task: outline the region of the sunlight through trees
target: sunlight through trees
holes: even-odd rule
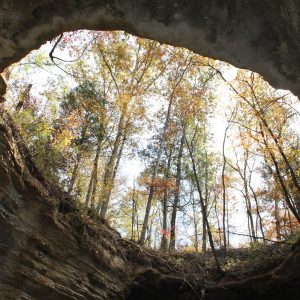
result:
[[[185,49],[162,45],[157,42],[132,36],[123,32],[106,32],[78,31],[64,34],[50,43],[45,45],[5,71],[9,87],[6,108],[12,116],[29,147],[36,162],[50,180],[60,185],[69,196],[75,199],[78,206],[83,212],[105,219],[119,230],[125,237],[141,244],[167,252],[176,250],[201,251],[223,249],[225,253],[231,247],[249,243],[265,243],[284,240],[294,233],[300,221],[300,209],[299,100],[289,92],[275,90],[257,74],[244,70],[238,70],[225,63],[199,56]],[[218,259],[215,255],[216,264],[220,270]]]

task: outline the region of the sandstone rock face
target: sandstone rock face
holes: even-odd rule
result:
[[[113,30],[118,29],[173,45],[186,47],[202,55],[226,61],[238,67],[250,69],[263,75],[273,86],[288,89],[300,95],[300,2],[296,0],[252,0],[248,1],[232,0],[216,0],[212,1],[198,0],[62,0],[58,1],[48,0],[0,0],[0,72],[7,66],[25,56],[29,51],[38,47],[43,43],[64,31],[83,29]]]
[[[61,193],[45,182],[31,163],[25,160],[20,144],[14,139],[10,128],[6,126],[7,120],[0,118],[0,125],[0,266],[0,300],[7,300],[25,299],[30,300],[53,299],[57,300],[68,299],[124,299],[126,288],[126,277],[127,267],[124,260],[124,252],[118,243],[118,234],[111,229],[104,225],[99,225],[96,230],[84,223],[75,207],[65,199],[62,198]]]

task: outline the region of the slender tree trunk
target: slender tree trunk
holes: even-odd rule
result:
[[[222,246],[222,232],[220,224],[219,215],[217,208],[217,200],[215,197],[214,202],[214,208],[217,221],[218,229],[219,241],[219,245],[221,249]],[[226,236],[226,232],[225,230],[225,234]],[[223,244],[224,246],[224,243]]]
[[[195,239],[194,243],[195,247],[195,252],[198,253],[199,251],[199,247],[198,230],[198,222],[196,212],[196,206],[194,194],[194,191],[192,191],[192,203],[193,215],[194,231]]]
[[[139,218],[138,209],[138,205],[136,201],[135,205],[135,209],[136,221],[136,225],[137,241],[139,240],[140,233],[139,230]]]
[[[132,196],[132,208],[131,225],[131,240],[134,240],[135,236],[135,227],[136,211],[136,207],[135,190],[135,186],[133,187]]]
[[[162,228],[162,232],[160,249],[164,252],[166,252],[168,244],[167,233],[167,207],[168,193],[169,192],[165,191],[162,203],[163,208],[162,211],[163,215]]]
[[[204,205],[204,209],[200,211],[202,211],[202,251],[205,252],[207,251],[207,225],[205,217],[204,219],[204,214],[206,214],[206,209]]]
[[[203,197],[204,205],[204,211],[202,211],[203,228],[202,237],[203,244],[202,245],[202,249],[205,253],[207,250],[207,239],[208,225],[209,225],[205,220],[207,219],[208,221],[208,210],[207,212],[208,204],[208,174],[207,157],[207,153],[205,149],[205,186],[204,184],[205,190],[205,196]],[[205,218],[204,216],[204,212],[207,217]],[[207,141],[204,141],[204,145],[206,142]]]
[[[227,225],[226,223],[227,227],[227,250],[229,249],[230,245],[230,232],[229,217],[229,210],[227,207],[227,213],[226,211],[227,217]]]
[[[160,249],[165,252],[167,252],[166,251],[168,247],[168,242],[167,233],[168,229],[167,222],[167,209],[169,194],[167,187],[165,187],[162,204],[163,219],[162,226],[162,233]],[[171,148],[168,155],[168,159],[167,166],[164,178],[166,182],[169,180],[171,163],[172,153],[172,146]]]
[[[110,194],[112,190],[113,186],[113,179],[116,162],[118,158],[119,150],[121,146],[123,136],[125,117],[125,113],[122,113],[122,114],[120,118],[118,126],[118,130],[111,154],[109,160],[106,165],[103,179],[103,183],[99,196],[99,198],[96,210],[96,214],[99,214],[101,208],[100,218],[105,218],[107,210]],[[103,210],[102,206],[104,206]]]
[[[254,199],[255,201],[256,207],[256,211],[259,223],[260,231],[262,235],[264,242],[265,240],[265,236],[263,228],[263,224],[262,219],[259,208],[259,204],[258,201],[257,196],[253,188],[252,187],[251,183],[249,182],[248,184],[251,191]]]
[[[191,147],[190,147],[188,142],[186,139],[186,142],[189,152],[192,163],[192,166],[195,180],[199,195],[201,208],[203,216],[204,222],[204,227],[207,228],[207,232],[211,249],[214,257],[217,269],[220,274],[223,274],[216,252],[210,227],[205,206],[201,188],[198,176],[197,175],[196,166],[194,158]]]
[[[225,146],[227,134],[229,127],[227,126],[225,130],[222,147],[223,164],[222,167],[222,190],[223,210],[222,218],[223,232],[223,241],[224,253],[226,256],[227,251],[227,247],[226,228],[226,188],[225,175],[226,163]]]
[[[250,230],[249,235],[253,237],[254,242],[257,240],[255,232],[255,228],[253,218],[252,209],[251,198],[249,193],[247,175],[247,170],[249,154],[247,149],[247,151],[245,153],[245,158],[243,172],[242,178],[244,183],[244,188],[246,205],[247,213],[249,220],[249,226]]]
[[[294,228],[292,222],[290,211],[286,203],[285,204],[286,209],[288,216],[289,226],[290,230],[290,234],[293,234],[294,232]]]
[[[93,190],[93,186],[97,184],[96,178],[96,174],[98,169],[98,164],[101,148],[101,147],[100,143],[98,143],[94,160],[93,165],[92,173],[91,174],[88,188],[86,196],[85,204],[84,205],[85,209],[87,208],[90,202],[91,198],[92,190]]]
[[[253,235],[251,233],[251,228],[250,221],[248,213],[248,208],[247,204],[248,205],[246,197],[244,196],[246,206],[247,218],[248,233],[250,240],[251,244],[253,241]]]
[[[280,220],[280,216],[278,199],[275,199],[275,208],[274,212],[275,222],[275,226],[276,236],[277,240],[281,240],[281,232],[280,227],[281,229]]]
[[[152,239],[152,232],[154,220],[157,213],[157,209],[153,214],[151,219],[150,222],[148,229],[147,240],[146,239],[147,243],[147,244],[149,248],[151,247]]]
[[[95,212],[95,201],[97,189],[98,181],[98,168],[97,168],[94,175],[94,179],[92,187],[91,195],[90,200],[90,204],[92,212]]]
[[[248,150],[244,150],[244,163],[243,168],[241,168],[238,162],[238,157],[236,152],[235,151],[236,161],[236,167],[235,167],[231,165],[232,168],[236,171],[237,171],[240,177],[243,181],[243,190],[242,192],[245,202],[247,216],[248,226],[249,236],[252,243],[253,239],[255,241],[257,240],[254,223],[253,218],[252,210],[251,197],[249,193],[247,175],[248,177],[247,171],[249,155],[249,151]],[[251,175],[250,178],[251,180]]]
[[[122,140],[122,144],[121,145],[118,153],[116,162],[114,168],[113,173],[109,182],[110,182],[108,190],[106,190],[106,197],[105,197],[101,207],[100,217],[104,219],[107,213],[108,207],[110,201],[111,195],[113,189],[116,176],[120,161],[122,156],[125,143],[126,139],[126,135],[124,135]]]
[[[70,182],[67,193],[69,194],[67,195],[71,195],[72,192],[75,184],[75,182],[77,178],[79,169],[79,165],[81,160],[81,152],[79,152],[76,157],[76,161],[74,165]]]
[[[257,240],[255,232],[255,228],[253,218],[252,210],[251,199],[249,195],[248,188],[246,188],[245,193],[245,197],[247,213],[249,221],[249,235],[252,236],[253,240],[255,241]],[[245,186],[247,183],[248,182],[245,182]]]
[[[182,170],[182,159],[184,146],[185,136],[185,127],[184,125],[182,132],[179,151],[178,153],[176,171],[176,188],[172,210],[170,225],[170,239],[169,248],[170,252],[175,250],[176,236],[176,219],[178,207],[180,199],[180,193]]]

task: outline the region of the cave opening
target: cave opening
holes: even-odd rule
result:
[[[97,93],[89,80],[74,83],[65,76],[60,76],[61,85],[69,83],[68,94],[60,99],[64,103],[65,115],[73,109],[78,98],[95,98],[94,110],[71,115],[51,126],[45,122],[45,113],[50,120],[54,114],[62,116],[60,105],[53,105],[49,111],[46,97],[57,99],[55,86],[47,95],[39,92],[36,83],[28,81],[19,89],[17,79],[14,83],[19,99],[14,103],[9,100],[3,105],[13,107],[13,118],[2,112],[0,139],[1,143],[1,236],[0,240],[2,269],[1,281],[2,297],[9,299],[25,298],[48,299],[82,298],[101,299],[124,298],[124,291],[129,291],[128,299],[174,298],[175,290],[179,299],[268,299],[297,298],[296,288],[299,277],[297,270],[299,245],[289,237],[291,233],[296,233],[298,192],[297,155],[297,99],[283,91],[274,91],[254,73],[227,71],[230,67],[202,58],[201,64],[206,66],[206,76],[210,70],[221,95],[223,85],[230,90],[233,98],[240,98],[239,111],[233,106],[227,107],[226,122],[221,125],[200,122],[194,128],[203,128],[200,137],[190,130],[190,118],[182,140],[186,147],[182,155],[191,165],[183,164],[182,173],[189,171],[196,191],[189,193],[190,199],[176,208],[182,213],[189,202],[203,207],[208,192],[217,193],[204,179],[208,180],[211,170],[203,167],[219,142],[205,135],[203,131],[213,125],[214,133],[229,130],[238,124],[242,126],[230,134],[239,136],[244,155],[234,150],[237,145],[230,144],[232,154],[220,157],[226,162],[221,182],[225,211],[211,204],[206,217],[206,245],[209,255],[198,261],[175,256],[176,263],[195,265],[205,262],[206,266],[197,265],[198,270],[205,272],[212,266],[213,271],[222,275],[220,280],[213,283],[196,281],[202,276],[189,277],[191,272],[170,272],[175,263],[139,246],[146,241],[155,248],[167,243],[171,236],[180,237],[178,226],[166,228],[162,216],[171,209],[168,204],[162,209],[158,229],[151,231],[144,223],[144,235],[128,224],[131,240],[127,240],[112,229],[102,217],[94,224],[91,217],[96,209],[103,217],[110,213],[109,206],[87,208],[95,184],[91,180],[82,202],[82,186],[86,184],[87,172],[83,172],[84,154],[72,153],[68,155],[73,164],[72,171],[66,171],[60,152],[67,151],[70,141],[78,148],[93,148],[89,142],[90,126],[78,131],[77,124],[87,119],[95,126],[93,112],[102,110],[104,120],[105,105],[112,105],[101,93]],[[280,11],[264,2],[259,13],[251,3],[246,2],[238,6],[216,3],[212,6],[183,5],[176,3],[167,6],[171,13],[166,15],[165,5],[151,9],[137,4],[132,11],[125,2],[100,8],[94,5],[92,11],[88,5],[77,10],[90,17],[79,20],[76,14],[66,20],[50,3],[46,9],[29,6],[14,17],[14,21],[5,23],[7,27],[1,37],[1,70],[23,56],[30,50],[65,29],[89,28],[124,29],[142,36],[188,48],[212,57],[222,58],[237,65],[258,71],[277,87],[289,88],[299,94],[297,57],[292,50],[298,47],[287,38],[296,35],[297,21],[292,11],[297,12],[297,5],[287,11],[284,4]],[[162,148],[167,140],[161,142],[162,137],[169,137],[168,145],[179,140],[173,134],[178,124],[172,120],[169,124],[151,128],[149,135],[157,133],[155,146],[150,149],[139,149],[144,165],[156,153],[158,171],[164,176],[151,176],[151,166],[140,182],[131,185],[131,194],[128,198],[134,208],[138,184],[144,184],[141,194],[154,194],[152,203],[164,204],[163,195],[169,193],[173,198],[188,185],[177,186],[165,175],[168,164],[168,150],[159,155],[157,149]],[[273,261],[265,270],[244,276],[223,277],[224,266],[221,261],[222,272],[216,272],[220,253],[229,252],[232,245],[243,237],[259,248],[257,240],[273,246],[253,251],[249,264],[255,265],[255,258],[268,257],[275,247],[286,258],[281,265]],[[108,188],[100,187],[101,194],[116,199],[111,178],[118,178],[116,163],[127,143],[138,143],[124,136],[113,160],[108,150],[103,157],[116,162],[105,168]],[[215,95],[207,95],[197,81],[194,98],[203,98],[202,107],[210,108],[204,112],[196,105],[182,106],[181,113],[217,113],[211,109]],[[244,201],[244,216],[228,222],[231,206],[227,202],[229,189],[235,190]],[[55,64],[65,75],[68,71],[62,59],[64,52],[60,44],[65,35],[55,40],[50,47],[49,64]],[[149,108],[142,108],[128,124],[132,125],[149,109],[162,118],[167,116],[168,105],[159,109],[155,103]],[[108,117],[109,121],[120,118],[120,112],[132,104],[126,91],[116,102],[119,112]],[[175,246],[197,251],[196,235],[190,234]],[[118,83],[106,57],[112,54],[99,51],[113,85],[117,88]],[[289,33],[272,26],[272,22],[263,22],[267,15],[274,19],[280,19]],[[186,79],[186,87],[172,89],[177,100],[187,94],[184,88],[191,89],[191,81]],[[238,187],[231,184],[228,168],[238,174],[244,185]],[[49,171],[54,153],[60,164],[57,178]],[[52,144],[45,153],[31,150],[44,149],[44,141],[49,145],[55,140],[61,142],[57,150]],[[241,166],[236,162],[247,157],[254,165],[260,165],[259,173],[246,162]],[[17,34],[12,26],[22,26],[28,13],[32,19]],[[145,134],[137,125],[136,134],[139,143],[144,144]],[[72,128],[48,138],[53,129],[58,131],[61,124]],[[273,245],[283,244],[287,238],[293,245],[291,251]],[[163,84],[157,84],[156,88],[165,98],[168,94]],[[44,109],[44,115],[32,109],[40,100]],[[179,58],[182,74],[186,68],[187,61]],[[74,72],[89,72],[84,63]],[[75,174],[79,169],[81,177],[75,181],[68,174]],[[249,35],[240,34],[235,24],[240,24],[243,32],[249,30]],[[238,23],[231,22],[231,16],[242,15]],[[261,179],[265,180],[263,190],[257,190]],[[98,129],[98,134],[92,138],[93,142],[104,134]],[[34,58],[36,66],[43,60],[43,56]],[[1,80],[0,91],[2,96],[6,84]],[[261,164],[267,155],[269,159],[262,171]],[[93,163],[91,159],[85,165],[90,172]],[[204,13],[196,20],[193,10]],[[241,225],[242,231],[235,231],[233,225]],[[233,117],[244,109],[237,122]],[[55,188],[57,181],[63,186],[60,191]],[[213,258],[211,246],[215,247],[217,255]],[[131,167],[137,163],[129,159],[127,164]],[[133,225],[138,214],[131,213]],[[119,218],[126,224],[126,213]],[[123,84],[130,79],[125,72]],[[240,79],[240,86],[235,85],[235,79]],[[119,201],[113,203],[118,212]],[[215,222],[207,219],[215,214]],[[123,181],[130,177],[125,171]],[[12,4],[7,4],[4,10],[9,10]],[[135,153],[125,153],[130,159]],[[8,68],[3,76],[11,75]],[[7,94],[14,95],[10,86]],[[109,137],[116,141],[118,134]],[[159,162],[165,158],[166,166]],[[76,62],[84,52],[75,57]],[[286,22],[287,15],[293,22]],[[67,135],[77,134],[75,139]],[[252,147],[257,142],[261,147]],[[21,6],[15,6],[17,13]],[[228,263],[235,266],[235,260]],[[212,145],[206,146],[207,139]],[[174,109],[173,101],[169,106]],[[189,238],[191,244],[185,244]],[[139,11],[139,18],[134,17]],[[150,215],[147,224],[151,223]]]
[[[279,263],[296,239],[299,225],[298,182],[299,99],[288,91],[274,89],[256,73],[235,68],[229,64],[200,56],[186,49],[164,45],[157,42],[136,37],[124,32],[96,31],[65,32],[4,71],[8,86],[4,108],[8,111],[30,151],[34,161],[48,180],[61,187],[66,196],[72,198],[80,212],[90,217],[98,217],[118,230],[126,239],[172,257],[174,261],[182,258],[184,263],[201,264],[190,271],[195,273],[212,268],[234,273],[241,269],[267,269]],[[59,213],[68,214],[74,209],[63,202],[58,207]],[[266,251],[270,255],[264,260]]]

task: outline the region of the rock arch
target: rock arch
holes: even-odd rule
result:
[[[288,89],[299,95],[300,90],[300,3],[296,0],[252,0],[248,1],[228,0],[216,0],[212,1],[196,0],[64,0],[57,1],[48,0],[0,0],[0,72],[10,64],[17,61],[33,49],[64,31],[83,29],[114,30],[118,29],[173,45],[186,47],[202,55],[226,61],[238,67],[251,69],[263,75],[273,86]]]
[[[183,46],[203,55],[227,61],[239,67],[247,68],[260,73],[274,86],[290,90],[300,96],[300,4],[298,0],[210,0],[78,0],[0,0],[0,72],[46,41],[65,31],[80,29],[122,29],[134,34],[178,46]],[[73,213],[76,209],[70,200],[64,199],[56,188],[50,186],[37,171],[27,155],[26,147],[21,144],[14,128],[9,125],[9,117],[2,113],[0,108],[0,299],[139,299],[132,294],[126,297],[127,290],[130,283],[124,274],[129,272],[127,253],[117,233],[102,225],[95,228],[86,226],[78,214]],[[280,266],[266,274],[243,281],[223,284],[208,290],[205,299],[221,300],[230,299],[261,299],[266,300],[299,299],[300,266],[300,242]],[[178,277],[159,277],[154,288],[170,287],[178,299],[185,299],[190,292],[178,284]],[[5,91],[5,85],[0,76],[0,97]],[[151,285],[142,289],[142,293],[154,289]],[[84,235],[88,229],[89,235]]]

